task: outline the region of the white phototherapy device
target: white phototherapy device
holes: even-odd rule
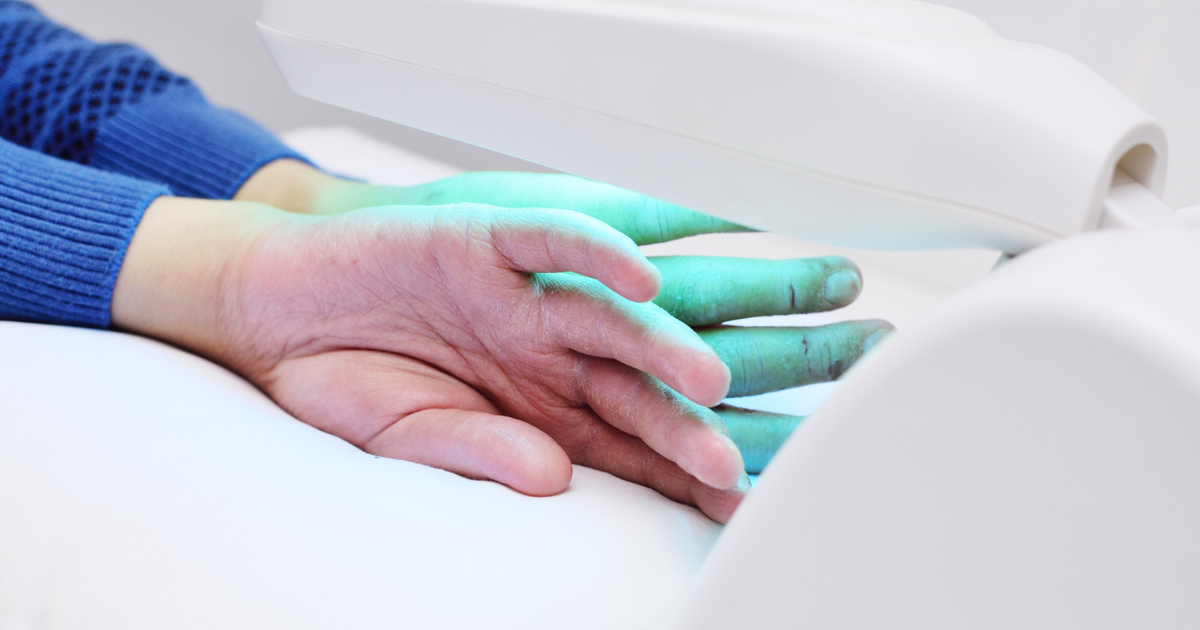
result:
[[[977,18],[949,8],[896,0],[396,0],[267,0],[259,28],[291,87],[303,95],[574,173],[625,187],[748,226],[832,244],[879,249],[989,248],[1013,253],[1114,222],[1152,222],[1164,212],[1152,200],[1163,187],[1167,148],[1163,131],[1145,111],[1084,65],[1056,50],[1002,39]],[[1104,206],[1116,176],[1149,190],[1144,206],[1118,209]]]
[[[725,629],[1200,628],[1200,232],[1161,201],[1167,165],[1166,133],[1144,109],[1084,64],[1055,49],[1003,39],[982,21],[957,9],[899,0],[266,0],[258,27],[291,88],[309,97],[630,189],[762,230],[835,245],[872,249],[988,248],[1021,255],[880,347],[787,443],[717,542],[674,625],[677,630]]]

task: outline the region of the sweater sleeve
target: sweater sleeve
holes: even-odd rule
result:
[[[0,137],[36,151],[107,171],[167,185],[179,196],[229,199],[258,168],[281,157],[306,160],[257,124],[235,112],[213,107],[190,81],[163,69],[148,53],[128,44],[96,44],[47,20],[36,9],[22,2],[0,0]]]
[[[166,187],[58,159],[0,140],[0,319],[18,320],[104,328],[109,326],[112,292],[127,248],[146,207],[159,196],[170,193]]]

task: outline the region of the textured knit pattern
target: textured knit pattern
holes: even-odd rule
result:
[[[129,243],[146,207],[156,198],[170,192],[162,186],[78,165],[0,141],[0,318],[105,328],[109,326],[112,291]]]
[[[235,113],[212,107],[189,81],[164,69],[144,51],[126,44],[96,44],[45,19],[37,10],[22,2],[0,0],[0,136],[21,146],[64,159],[168,185],[178,195],[211,198],[230,198],[251,173],[267,162],[286,157],[304,160],[262,127]]]
[[[126,108],[106,122],[99,132],[90,162],[95,167],[169,185],[175,195],[215,199],[229,199],[252,174],[267,163],[281,158],[306,159],[284,145],[274,136],[249,119],[235,112],[211,107],[194,87],[188,85]]]
[[[124,105],[136,104],[146,96],[189,85],[187,80],[167,72],[145,53],[132,46],[120,44],[97,45],[48,21],[31,6],[19,2],[2,2],[0,6],[0,74],[0,91],[3,95],[3,123],[0,127],[0,135],[21,146],[87,165],[100,124],[118,113]]]
[[[158,196],[174,193],[207,198],[229,198],[260,166],[284,156],[303,160],[260,126],[237,114],[212,107],[189,81],[165,70],[144,52],[130,45],[97,45],[51,22],[26,3],[0,0],[0,167],[0,318],[95,327],[109,327],[112,292],[129,244],[146,207]]]

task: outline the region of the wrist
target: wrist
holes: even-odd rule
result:
[[[247,180],[234,196],[233,200],[266,204],[292,213],[316,215],[333,215],[364,207],[399,204],[404,193],[403,188],[377,186],[341,178],[327,173],[306,163],[292,159],[280,159],[265,165]]]
[[[224,363],[230,350],[227,346],[231,324],[224,315],[231,297],[236,294],[235,285],[241,263],[256,241],[269,231],[287,227],[301,218],[261,204],[160,197],[148,207],[130,243],[114,288],[111,310],[114,328],[160,339]]]

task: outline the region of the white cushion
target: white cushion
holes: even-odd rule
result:
[[[569,491],[552,498],[528,498],[495,483],[470,480],[416,464],[377,458],[291,418],[245,381],[207,361],[154,341],[118,333],[0,322],[0,627],[138,628],[637,628],[658,626],[676,610],[720,528],[694,510],[600,472],[578,467]]]

